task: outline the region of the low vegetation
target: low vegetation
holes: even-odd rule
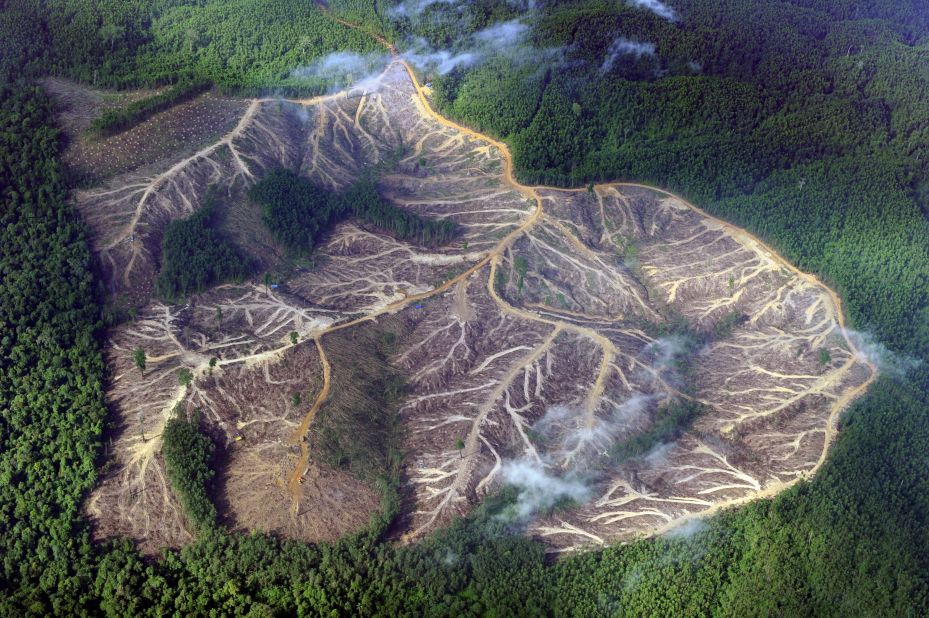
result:
[[[392,466],[391,459],[397,446],[400,428],[396,411],[405,389],[404,377],[390,366],[389,359],[396,347],[387,342],[404,330],[403,323],[396,321],[390,321],[377,329],[364,329],[356,333],[334,335],[327,342],[330,360],[333,366],[333,382],[330,398],[315,420],[311,430],[311,450],[318,459],[334,467],[344,469],[363,480],[369,481],[389,475]]]
[[[111,136],[129,129],[146,120],[155,114],[194,97],[210,88],[212,84],[206,79],[189,79],[179,82],[162,93],[150,96],[130,104],[124,108],[105,111],[102,115],[91,122],[90,130],[102,136]]]
[[[672,402],[659,408],[656,412],[654,420],[648,429],[627,440],[617,442],[610,448],[609,455],[612,461],[619,463],[635,457],[644,455],[660,444],[673,441],[682,435],[691,425],[701,411],[701,404],[692,400],[681,400]]]

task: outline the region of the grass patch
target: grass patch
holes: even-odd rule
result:
[[[390,473],[391,454],[396,446],[399,428],[396,417],[396,407],[406,388],[402,375],[390,366],[389,359],[406,333],[406,327],[398,321],[391,321],[380,327],[362,328],[352,333],[339,333],[328,337],[326,342],[327,354],[332,365],[332,381],[329,401],[321,408],[312,426],[310,450],[314,457],[335,468],[342,469],[363,480],[372,481]]]

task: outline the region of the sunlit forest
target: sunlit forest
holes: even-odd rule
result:
[[[539,3],[528,22],[527,45],[551,52],[551,63],[508,53],[446,71],[422,69],[437,109],[457,121],[501,139],[512,149],[516,175],[524,183],[571,187],[615,179],[664,186],[754,234],[840,293],[850,324],[873,340],[886,365],[874,386],[845,412],[836,444],[819,473],[777,496],[716,514],[695,535],[658,537],[557,558],[498,515],[513,497],[503,490],[466,517],[418,543],[397,543],[393,528],[399,500],[395,454],[383,448],[376,459],[384,506],[363,531],[332,543],[312,544],[223,529],[210,496],[217,449],[195,415],[173,417],[163,437],[169,481],[197,535],[193,543],[145,560],[129,541],[93,542],[80,505],[100,474],[107,437],[106,375],[101,341],[114,321],[71,194],[79,179],[62,161],[64,142],[52,101],[35,80],[52,75],[111,90],[162,86],[161,94],[97,119],[93,130],[113,135],[213,86],[230,95],[326,93],[326,80],[293,73],[332,51],[385,54],[372,32],[396,44],[452,50],[462,38],[520,16],[525,7],[503,0],[426,3],[416,19],[387,0],[333,0],[325,7],[302,0],[0,0],[0,556],[0,613],[9,616],[81,615],[702,616],[917,616],[929,614],[929,60],[929,9],[922,0],[674,0],[672,19],[631,3],[584,0]],[[295,254],[310,255],[334,224],[351,216],[398,239],[435,247],[455,240],[455,226],[398,210],[378,195],[371,177],[338,194],[280,170],[250,189],[273,238]],[[167,230],[157,292],[166,302],[261,273],[211,226],[210,204]],[[361,461],[344,426],[338,429],[352,461]],[[387,379],[377,387],[393,396],[403,385]],[[357,410],[352,422],[388,422]],[[615,44],[619,39],[652,46],[644,49]],[[667,412],[689,418],[693,409]]]

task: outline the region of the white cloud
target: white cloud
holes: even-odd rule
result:
[[[658,0],[625,0],[630,5],[648,10],[665,19],[672,20],[677,19],[676,13],[674,9]]]
[[[310,65],[293,70],[290,74],[292,77],[317,78],[331,84],[331,88],[335,90],[351,85],[358,88],[371,89],[376,86],[389,59],[387,56],[379,54],[369,55],[361,55],[351,52],[335,52],[316,60]]]
[[[868,362],[876,366],[880,372],[896,377],[901,377],[921,364],[921,360],[892,352],[882,344],[870,333],[856,331],[851,329],[844,329],[843,333],[847,336],[857,350],[856,357],[863,362]]]
[[[626,55],[633,56],[637,59],[647,55],[654,55],[656,50],[655,45],[651,43],[634,41],[622,37],[618,37],[613,41],[608,49],[606,57],[600,69],[603,73],[610,71],[615,65],[618,59],[622,56]]]
[[[503,464],[502,471],[504,482],[519,489],[519,495],[515,506],[517,515],[523,520],[543,510],[550,508],[563,499],[570,499],[581,502],[590,497],[590,491],[586,484],[577,474],[569,472],[563,478],[551,473],[544,464],[527,458],[518,460],[508,461]]]

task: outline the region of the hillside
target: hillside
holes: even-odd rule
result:
[[[1,608],[9,614],[702,615],[920,615],[929,607],[926,373],[929,293],[924,60],[929,15],[919,2],[562,2],[549,4],[331,1],[327,6],[289,1],[9,2],[0,11],[2,253],[0,365]]]

